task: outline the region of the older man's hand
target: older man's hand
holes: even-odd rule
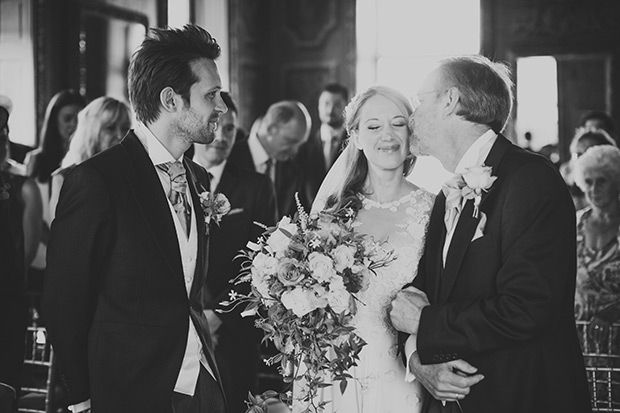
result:
[[[477,369],[463,360],[455,360],[444,363],[424,365],[421,364],[417,353],[414,353],[409,361],[409,367],[416,378],[437,400],[448,401],[457,401],[463,399],[470,391],[471,387],[483,380],[484,376],[481,374],[477,374]]]
[[[391,321],[394,328],[399,331],[411,334],[417,334],[421,312],[423,308],[429,304],[426,294],[420,290],[414,287],[408,287],[398,292],[391,305],[390,314]]]

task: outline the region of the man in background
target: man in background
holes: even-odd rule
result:
[[[287,215],[291,216],[296,212],[295,195],[298,192],[302,203],[309,210],[310,203],[305,194],[304,188],[305,178],[303,169],[295,162],[294,158],[302,144],[307,141],[311,125],[309,113],[303,104],[297,101],[281,101],[271,105],[264,116],[255,121],[248,138],[236,142],[229,158],[229,162],[239,167],[253,170],[268,176],[274,184],[277,203],[277,218]]]
[[[305,190],[307,199],[312,203],[327,173],[341,152],[346,141],[346,132],[344,128],[344,110],[349,99],[349,93],[346,87],[337,83],[330,83],[323,88],[320,94],[318,102],[318,111],[320,122],[320,126],[300,148],[296,159],[305,173]]]
[[[215,312],[221,302],[228,299],[228,293],[232,290],[245,294],[249,293],[249,284],[234,285],[229,282],[238,277],[243,260],[234,258],[246,247],[249,240],[255,242],[264,230],[253,222],[271,226],[275,225],[276,207],[273,185],[268,177],[253,170],[242,168],[227,161],[238,133],[237,118],[237,107],[228,92],[221,92],[222,99],[228,108],[228,113],[221,115],[215,139],[211,144],[194,144],[194,161],[208,170],[211,178],[211,193],[224,193],[231,205],[231,209],[218,225],[211,228],[209,262],[205,293],[205,308],[214,343],[216,357],[228,403],[230,412],[244,412],[247,407],[245,403],[249,391],[256,395],[258,386],[259,352],[261,331],[255,327],[253,317],[241,317],[242,307],[230,312]]]

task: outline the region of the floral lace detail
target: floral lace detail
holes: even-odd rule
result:
[[[416,191],[415,191],[406,195],[400,199],[394,201],[383,203],[378,202],[362,196],[362,202],[365,209],[378,208],[388,209],[393,212],[396,212],[399,206],[404,203],[410,201],[413,196],[414,196]]]

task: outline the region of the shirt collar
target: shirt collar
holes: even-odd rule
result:
[[[322,123],[320,129],[320,135],[322,142],[326,143],[327,142],[331,142],[332,138],[340,135],[342,131],[342,129],[335,129],[326,124]]]
[[[207,169],[209,173],[211,173],[213,177],[212,181],[217,185],[221,179],[227,160],[224,160],[223,162],[208,169]]]
[[[137,122],[134,132],[145,148],[153,164],[157,165],[168,162],[182,161],[182,155],[179,159],[175,159],[151,131],[148,127],[141,122]]]
[[[462,157],[455,170],[455,174],[462,174],[467,169],[482,164],[486,159],[492,147],[496,140],[498,135],[491,130],[488,130],[473,143]]]
[[[261,142],[259,141],[257,131],[258,127],[255,125],[257,127],[253,127],[250,133],[248,140],[248,146],[254,162],[255,168],[257,170],[270,158],[268,153],[264,148]]]

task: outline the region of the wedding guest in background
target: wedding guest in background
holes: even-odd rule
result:
[[[5,123],[0,130],[0,174],[3,178],[3,186],[0,190],[5,204],[8,205],[8,212],[11,218],[10,223],[18,255],[21,259],[19,265],[20,275],[24,277],[35,256],[41,237],[43,209],[39,189],[33,179],[15,173],[12,169],[9,160],[9,132],[8,127]]]
[[[318,102],[318,110],[320,125],[300,148],[296,158],[305,173],[306,196],[309,202],[313,202],[321,184],[328,171],[342,151],[347,137],[344,125],[344,109],[349,99],[349,92],[345,87],[337,83],[330,83],[323,88],[320,94]]]
[[[50,183],[51,173],[59,167],[68,147],[69,141],[77,125],[77,114],[85,105],[84,99],[78,92],[71,90],[62,90],[53,96],[47,106],[41,130],[39,148],[27,153],[24,163],[27,170],[27,174],[34,179],[40,189],[43,206],[43,224],[41,241],[27,276],[27,289],[35,299],[34,307],[38,307],[38,301],[43,289],[43,275],[46,265],[46,253],[49,236],[50,218],[50,211],[49,204],[51,187]]]
[[[586,365],[600,367],[620,367],[618,360],[620,356],[620,337],[616,328],[610,330],[610,324],[620,321],[620,149],[610,145],[590,147],[577,161],[574,170],[575,181],[585,194],[587,207],[577,214],[577,278],[575,304],[576,320],[590,322],[589,328],[582,336],[582,348],[585,353],[598,353],[611,354],[616,357],[586,357]],[[593,407],[607,407],[607,394],[606,381],[602,375],[597,392],[597,402],[602,403]],[[620,403],[620,376],[614,376],[611,390],[614,403]]]
[[[277,218],[287,215],[292,216],[296,212],[295,193],[299,193],[303,205],[308,209],[310,208],[309,200],[305,196],[304,185],[305,181],[304,170],[293,160],[300,146],[307,140],[311,126],[311,121],[308,111],[302,103],[295,101],[281,101],[271,105],[265,114],[254,122],[249,137],[236,142],[229,157],[229,162],[243,168],[250,169],[269,176],[274,183],[277,203]]]
[[[25,161],[29,175],[41,183],[49,182],[52,172],[58,168],[68,148],[71,137],[76,129],[78,112],[85,106],[85,100],[80,94],[72,90],[62,90],[52,97],[47,107],[40,135],[40,146],[35,150],[28,153]],[[42,194],[46,197],[50,194]]]
[[[195,25],[186,25],[181,29],[151,29],[131,58],[128,79],[130,101],[138,122],[120,143],[77,165],[66,177],[52,227],[45,280],[44,309],[49,338],[54,349],[67,399],[74,412],[90,411],[97,412],[226,413],[226,403],[211,343],[208,322],[203,312],[203,289],[208,270],[209,220],[222,211],[204,210],[199,195],[210,187],[206,170],[182,155],[193,142],[209,143],[214,139],[219,117],[228,110],[220,97],[221,81],[216,61],[222,51],[215,39],[204,29]]]
[[[598,145],[609,145],[616,146],[615,142],[609,134],[604,129],[597,129],[591,130],[581,127],[576,132],[570,146],[571,159],[560,165],[560,171],[568,187],[574,202],[576,210],[580,210],[586,206],[585,197],[579,186],[575,184],[573,173],[574,166],[577,160],[590,147]]]
[[[104,150],[120,142],[131,127],[131,116],[129,108],[122,102],[110,97],[99,97],[91,102],[79,112],[77,127],[70,142],[68,150],[61,163],[61,167],[52,174],[50,206],[50,220],[54,219],[56,206],[62,185],[67,174],[77,165]]]
[[[20,385],[27,320],[24,274],[24,253],[18,249],[19,242],[18,238],[24,236],[13,211],[20,204],[14,200],[20,194],[13,192],[11,182],[5,180],[6,176],[12,180],[5,172],[0,172],[0,329],[1,333],[0,344],[0,412],[5,413],[13,412],[15,407]],[[0,160],[5,159],[8,146],[8,111],[0,106]],[[35,185],[34,189],[38,191]]]
[[[244,412],[247,407],[245,403],[249,391],[257,393],[259,361],[260,330],[256,328],[252,317],[241,317],[239,309],[233,312],[215,313],[215,309],[220,308],[219,303],[227,299],[231,289],[244,293],[249,293],[249,284],[243,284],[248,290],[244,291],[229,282],[238,276],[241,268],[241,259],[234,259],[246,246],[249,241],[256,241],[264,230],[253,222],[258,222],[268,226],[275,225],[276,206],[273,185],[270,179],[264,175],[250,169],[244,169],[227,161],[234,144],[237,131],[237,107],[228,92],[221,92],[222,99],[228,108],[227,113],[221,115],[215,139],[211,144],[194,144],[194,161],[205,168],[212,175],[210,191],[223,193],[230,201],[231,211],[224,217],[219,225],[212,228],[210,235],[209,266],[205,290],[205,307],[215,346],[215,354],[229,405],[229,412]]]
[[[579,125],[587,130],[594,130],[601,129],[608,133],[616,143],[617,147],[617,141],[615,124],[613,120],[609,114],[603,111],[598,111],[590,111],[584,114],[580,121]]]

